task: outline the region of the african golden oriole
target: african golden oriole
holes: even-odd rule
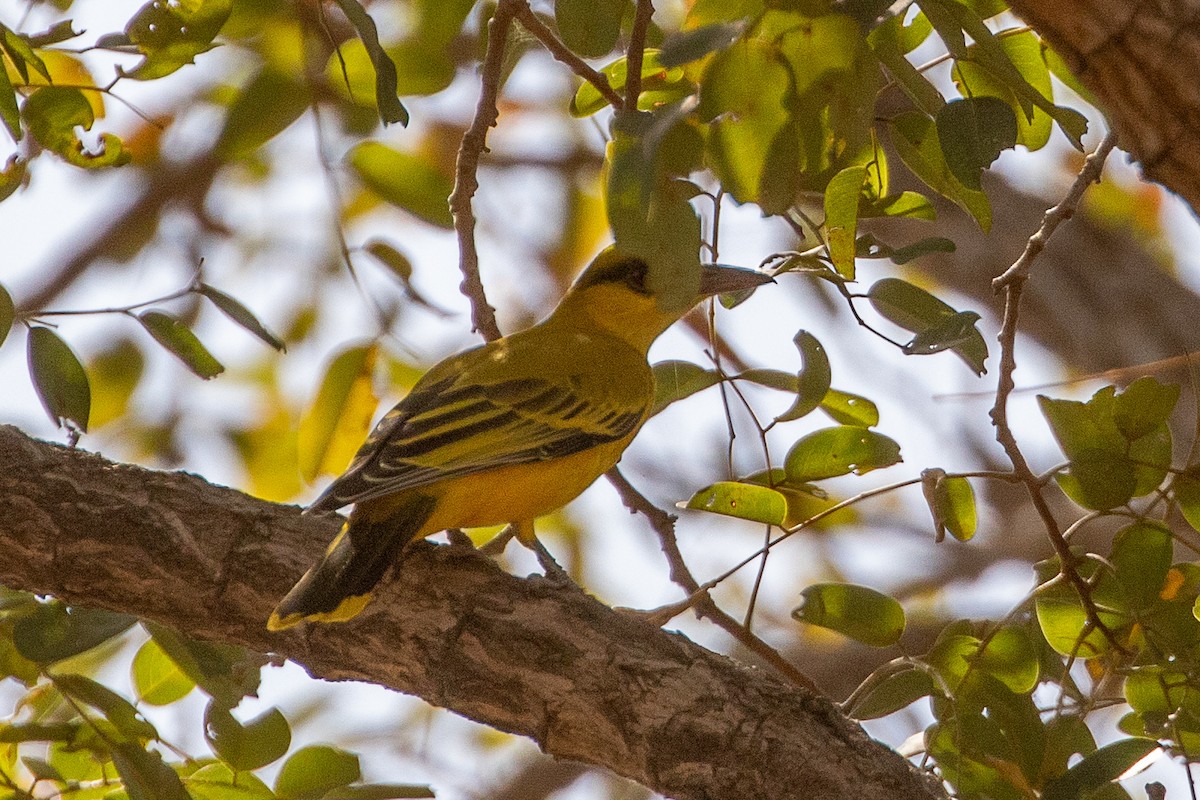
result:
[[[410,541],[450,528],[478,527],[507,523],[532,526],[532,519],[567,504],[615,464],[650,413],[655,387],[646,352],[654,340],[701,299],[719,293],[749,289],[770,281],[769,276],[749,270],[710,265],[702,267],[698,296],[664,309],[645,262],[609,247],[585,270],[551,315],[537,326],[451,356],[431,368],[397,406],[383,417],[347,469],[310,507],[309,511],[331,511],[354,503],[353,512],[318,564],[303,576],[272,614],[267,627],[280,631],[304,620],[343,621],[357,615],[371,598],[371,591]]]

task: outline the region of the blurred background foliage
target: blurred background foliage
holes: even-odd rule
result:
[[[633,0],[513,4],[497,69],[482,67],[496,4],[463,0],[159,0],[155,2],[0,1],[0,119],[8,134],[0,200],[0,367],[7,379],[3,415],[35,434],[65,436],[116,459],[196,471],[269,500],[302,503],[345,466],[371,424],[435,360],[478,340],[458,269],[449,197],[483,78],[501,88],[475,201],[484,288],[505,332],[539,319],[596,251],[610,240],[647,258],[658,281],[686,288],[687,268],[707,259],[770,268],[780,285],[697,312],[656,347],[659,412],[622,463],[623,474],[658,508],[682,510],[677,542],[627,514],[604,482],[541,525],[550,546],[584,586],[610,603],[650,608],[681,598],[659,550],[704,582],[744,562],[713,590],[725,623],[680,616],[670,623],[710,646],[754,662],[768,643],[883,739],[937,772],[957,797],[1128,797],[1114,780],[1150,755],[1175,786],[1200,746],[1200,575],[1195,564],[1200,496],[1192,452],[1195,400],[1181,355],[1196,349],[1192,223],[1162,193],[1114,166],[1047,250],[1025,298],[1020,357],[1022,385],[1073,379],[1087,400],[1014,397],[1012,422],[1078,552],[1065,569],[994,440],[988,417],[1001,304],[990,288],[1073,178],[1103,119],[1058,57],[997,0],[700,0],[634,4]],[[12,797],[254,798],[513,797],[644,797],[639,786],[537,755],[533,747],[373,688],[314,685],[296,668],[129,618],[12,592],[0,599],[0,666],[11,713],[0,726],[0,791]],[[763,558],[754,554],[781,527],[794,534]],[[514,571],[532,568],[524,553],[506,554]]]

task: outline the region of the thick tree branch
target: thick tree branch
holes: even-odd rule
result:
[[[501,730],[528,736],[554,756],[598,764],[674,798],[874,798],[898,800],[941,796],[918,771],[839,714],[830,702],[613,610],[583,593],[537,577],[518,579],[469,549],[420,544],[411,550],[397,579],[387,582],[373,605],[353,624],[309,627],[290,635],[270,635],[263,624],[274,604],[338,528],[334,519],[301,516],[299,509],[260,501],[184,473],[154,472],[29,439],[14,428],[0,426],[0,584],[53,595],[72,603],[132,612],[173,626],[192,636],[226,641],[292,658],[318,677],[372,681],[411,694]]]
[[[1200,31],[1194,3],[1175,0],[1156,2],[1129,2],[1125,0],[1012,0],[1011,7],[1055,47],[1076,75],[1097,96],[1119,137],[1121,147],[1141,162],[1145,175],[1178,193],[1196,209],[1200,207],[1200,97],[1195,78],[1196,53],[1200,50]]]

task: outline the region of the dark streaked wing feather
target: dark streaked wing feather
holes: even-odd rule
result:
[[[624,437],[636,428],[644,416],[645,408],[593,403],[575,394],[563,384],[535,378],[515,379],[494,384],[457,386],[457,375],[415,390],[383,418],[361,448],[348,470],[324,491],[308,510],[326,511],[445,479],[510,465],[538,462],[569,455]]]

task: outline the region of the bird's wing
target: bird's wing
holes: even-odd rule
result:
[[[492,381],[469,381],[453,375],[419,386],[380,421],[348,469],[310,506],[310,510],[330,510],[442,480],[515,464],[540,462],[573,454],[629,435],[642,422],[648,405],[621,397],[621,393],[604,393],[593,398],[575,390],[571,374],[547,377],[523,377]]]

